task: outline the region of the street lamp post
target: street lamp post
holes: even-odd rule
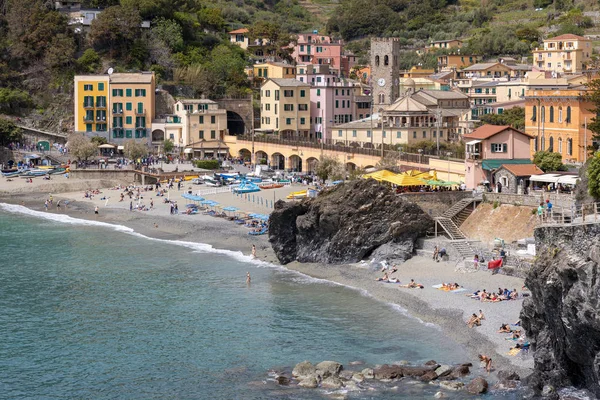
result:
[[[447,152],[448,162],[448,181],[450,181],[450,157],[452,154],[452,152]]]

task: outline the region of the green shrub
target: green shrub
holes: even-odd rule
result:
[[[493,209],[495,209],[499,206],[499,202],[498,201],[494,201],[493,204]]]
[[[196,160],[195,164],[197,168],[213,170],[219,168],[219,161],[217,160]]]

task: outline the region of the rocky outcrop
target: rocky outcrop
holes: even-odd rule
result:
[[[269,233],[269,240],[280,262],[284,265],[292,261],[336,263],[357,262],[369,256],[394,262],[406,260],[412,256],[415,239],[433,227],[433,220],[418,206],[403,199],[386,186],[373,180],[358,180],[338,185],[323,192],[316,198],[293,202],[278,201],[270,218]]]
[[[545,385],[560,387],[571,385],[588,389],[600,396],[599,374],[600,356],[600,316],[598,312],[600,304],[600,278],[600,224],[588,224],[575,226],[545,227],[536,229],[535,234],[538,258],[525,282],[533,295],[524,302],[521,314],[522,324],[532,344],[535,363],[535,374],[528,382],[539,394]]]

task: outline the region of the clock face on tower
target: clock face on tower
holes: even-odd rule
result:
[[[379,86],[383,87],[384,86],[386,82],[384,78],[380,78],[377,82]]]

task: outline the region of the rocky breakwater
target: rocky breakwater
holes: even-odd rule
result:
[[[415,381],[426,383],[440,387],[435,397],[440,398],[446,397],[443,392],[461,392],[475,395],[487,393],[489,389],[487,380],[481,376],[472,376],[470,371],[471,363],[456,365],[441,365],[432,359],[423,365],[410,365],[406,362],[390,365],[386,364],[372,368],[367,368],[359,362],[351,363],[350,369],[346,369],[341,363],[333,361],[324,361],[315,365],[308,361],[298,363],[290,373],[271,371],[272,380],[280,385],[301,388],[324,389],[330,391],[339,389],[345,392],[386,390],[393,387],[397,388],[399,384],[406,383],[408,388]],[[499,371],[500,383],[491,389],[495,391],[502,391],[511,390],[519,386],[519,377],[515,373],[504,371]]]
[[[434,221],[418,206],[403,199],[386,186],[373,180],[358,180],[338,185],[325,190],[313,199],[305,199],[299,202],[288,202],[278,201],[270,218],[269,233],[269,240],[280,262],[286,264],[293,261],[308,262],[339,263],[356,262],[368,257],[393,262],[404,261],[412,256],[415,240],[433,228]]]
[[[535,370],[529,384],[539,393],[552,396],[559,387],[570,386],[587,389],[600,398],[600,295],[600,224],[588,224],[584,225],[555,227],[542,227],[535,230],[535,235],[538,258],[528,276],[525,283],[533,295],[524,302],[521,318],[523,326],[530,340],[534,351]]]

